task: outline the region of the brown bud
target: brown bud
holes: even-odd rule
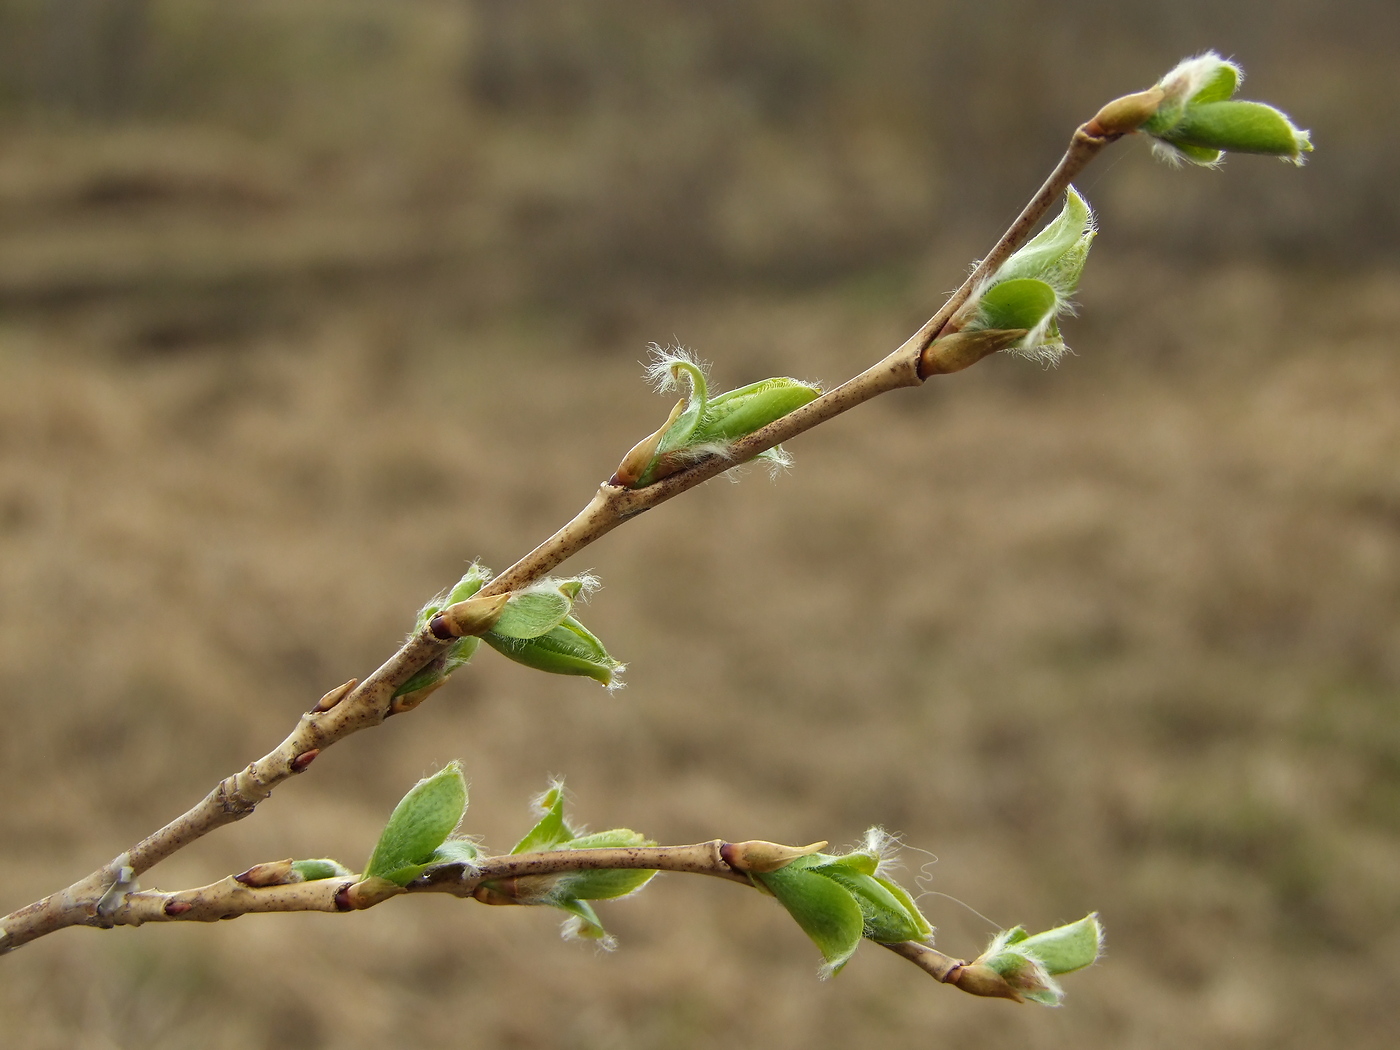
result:
[[[1158,86],[1150,89],[1120,97],[1106,104],[1084,128],[1086,133],[1097,138],[1116,137],[1136,131],[1144,123],[1155,115],[1165,97],[1164,91]]]
[[[990,355],[1013,345],[1026,336],[1027,330],[984,329],[975,331],[958,331],[939,337],[923,351],[920,358],[919,373],[923,378],[938,374],[946,374],[962,370]]]
[[[192,910],[193,904],[185,900],[172,899],[166,903],[163,909],[164,913],[169,916],[176,917],[184,914]]]
[[[350,681],[334,688],[326,693],[311,710],[314,713],[327,711],[333,708],[351,692],[358,683],[358,679],[351,679]]]
[[[662,438],[674,423],[688,403],[682,399],[674,407],[665,423],[661,428],[638,443],[625,455],[613,476],[609,479],[609,484],[621,487],[631,487],[639,480],[654,457]]]
[[[816,853],[828,845],[825,840],[802,847],[792,847],[761,840],[751,840],[738,843],[724,843],[720,848],[722,858],[731,868],[743,873],[766,874],[783,868],[798,858]]]
[[[961,990],[975,996],[1005,998],[1019,1003],[1025,1000],[999,973],[987,966],[979,963],[970,963],[953,968],[943,979],[945,983],[953,984]]]
[[[336,905],[339,910],[362,909],[371,907],[389,898],[405,892],[403,888],[383,878],[371,877],[343,888],[336,896]],[[342,907],[342,897],[349,908]]]
[[[506,594],[470,598],[447,607],[431,618],[429,627],[434,636],[442,640],[471,636],[478,636],[489,631],[499,618],[510,596]]]
[[[447,683],[447,679],[443,678],[421,689],[393,698],[388,711],[386,715],[393,715],[410,711]]]
[[[262,887],[282,885],[303,881],[302,875],[293,868],[293,860],[289,859],[258,864],[235,876],[235,880],[248,887]]]
[[[290,769],[292,773],[301,773],[313,762],[320,753],[320,749],[311,749],[296,756],[290,763]]]

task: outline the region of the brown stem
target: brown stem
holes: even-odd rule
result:
[[[897,350],[847,382],[734,443],[728,456],[711,456],[643,488],[631,489],[605,483],[575,518],[483,588],[480,596],[499,595],[528,585],[623,522],[887,391],[920,384],[937,368],[926,368],[922,356],[981,281],[1025,242],[1034,226],[1093,157],[1122,133],[1105,133],[1092,121],[1077,130],[1063,159],[1013,224],[944,306]],[[105,925],[112,916],[98,905],[114,887],[120,892],[126,867],[135,877],[211,831],[248,815],[281,781],[306,769],[314,755],[351,733],[379,724],[390,714],[393,692],[454,642],[420,630],[367,679],[322,710],[319,703],[277,749],[220,783],[198,804],[103,867],[56,894],[0,918],[0,954],[40,936],[71,925]]]
[[[257,886],[267,872],[290,873],[290,861],[270,862],[203,887],[174,892],[134,891],[126,894],[117,908],[101,923],[94,919],[80,924],[98,926],[137,926],[152,922],[215,922],[250,914],[305,912],[343,913],[373,906],[398,895],[439,892],[470,899],[482,885],[585,871],[628,869],[700,874],[753,886],[749,877],[735,866],[735,858],[803,855],[815,847],[788,847],[761,841],[734,843],[716,840],[691,845],[545,851],[486,858],[474,867],[447,864],[403,888],[374,879],[361,881],[355,876]],[[959,986],[957,976],[968,965],[919,942],[883,943],[885,947],[916,964],[941,982]]]

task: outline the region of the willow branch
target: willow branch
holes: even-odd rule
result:
[[[625,521],[885,392],[922,384],[930,375],[953,370],[930,358],[927,351],[980,283],[1026,241],[1031,231],[1083,168],[1122,132],[1106,130],[1096,118],[1077,129],[1063,158],[1043,185],[970,276],[934,316],[896,350],[860,374],[800,408],[735,442],[727,456],[711,456],[643,488],[631,489],[605,482],[587,506],[561,529],[479,591],[481,597],[504,594],[530,584]],[[456,639],[436,636],[427,626],[417,631],[364,682],[352,681],[327,694],[276,749],[220,783],[194,807],[72,886],[0,919],[0,954],[38,935],[72,925],[104,925],[110,916],[102,902],[132,879],[213,830],[247,816],[281,782],[305,770],[325,748],[351,734],[379,724],[390,715],[394,691],[421,668],[445,652]]]
[[[544,851],[486,858],[474,866],[448,864],[438,867],[403,888],[378,880],[359,880],[358,876],[266,885],[255,884],[271,872],[288,873],[291,861],[271,862],[208,885],[180,891],[134,890],[125,894],[119,905],[99,922],[95,917],[81,925],[108,927],[170,922],[215,922],[253,914],[304,912],[344,913],[367,909],[399,895],[441,893],[501,904],[501,896],[481,893],[488,884],[503,885],[516,890],[530,880],[546,881],[571,872],[625,869],[663,871],[704,875],[755,887],[735,857],[747,846],[774,847],[771,843],[732,843],[714,840],[690,845]],[[942,983],[960,987],[959,976],[968,965],[921,942],[909,941],[882,945],[919,966]],[[10,934],[24,944],[24,929],[11,928]]]

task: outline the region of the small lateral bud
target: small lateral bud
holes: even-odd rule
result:
[[[342,894],[349,906],[349,910],[358,910],[371,907],[403,892],[401,886],[382,878],[368,877],[347,887],[336,895],[336,905],[340,908]]]
[[[793,847],[761,840],[753,840],[737,843],[724,843],[720,848],[721,857],[731,868],[743,873],[767,874],[780,869],[801,857],[817,853],[829,844],[825,840],[802,847]]]
[[[1116,137],[1133,132],[1156,114],[1165,97],[1165,93],[1161,87],[1154,87],[1147,90],[1123,96],[1106,104],[1086,126],[1085,130],[1089,134],[1101,138],[1112,136]]]
[[[944,978],[944,982],[955,986],[963,991],[976,996],[1005,998],[1015,1002],[1024,1002],[1023,998],[1006,980],[1003,976],[988,966],[980,963],[970,963],[955,968]]]
[[[296,756],[290,763],[290,768],[292,773],[298,774],[304,771],[316,758],[320,754],[320,749],[311,749]]]
[[[398,714],[413,710],[436,691],[446,684],[446,678],[441,678],[436,681],[412,692],[394,696],[386,716]]]
[[[522,903],[514,895],[497,884],[483,883],[474,888],[472,895],[474,899],[484,904],[496,906],[513,906]],[[512,882],[515,880],[501,880],[505,882]]]
[[[972,331],[961,331],[942,336],[925,348],[920,358],[919,372],[922,377],[957,372],[976,363],[985,357],[1010,347],[1025,338],[1029,329],[983,329]]]
[[[289,859],[258,864],[235,876],[235,880],[248,887],[263,887],[289,884],[303,881],[302,875],[293,866],[293,859]]]
[[[351,680],[327,692],[311,710],[315,713],[324,712],[333,708],[345,698],[358,684],[358,679]]]
[[[434,636],[442,640],[480,635],[490,630],[500,616],[510,597],[509,593],[487,597],[473,598],[448,606],[429,620],[429,628]]]
[[[640,441],[626,454],[608,483],[618,487],[631,487],[639,480],[655,456],[661,440],[674,423],[686,406],[685,399],[677,402],[663,426],[654,433]]]
[[[163,910],[166,915],[173,917],[177,917],[184,914],[192,910],[193,906],[190,902],[176,899],[171,899],[165,904]]]

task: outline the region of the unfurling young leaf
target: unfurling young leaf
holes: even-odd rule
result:
[[[520,591],[513,592],[489,632],[498,638],[531,639],[547,634],[564,622],[571,612],[574,601],[595,589],[598,584],[596,578],[589,576],[561,579],[546,578]]]
[[[1065,993],[1053,977],[1090,966],[1100,955],[1102,948],[1102,930],[1096,915],[1091,914],[1078,922],[1031,936],[1020,926],[1001,932],[974,965],[985,966],[999,974],[1019,997],[1050,1006],[1059,1005]]]
[[[645,487],[708,455],[728,456],[731,444],[815,399],[822,393],[819,386],[786,377],[771,378],[710,398],[706,371],[688,352],[678,349],[665,350],[653,345],[654,359],[647,373],[663,393],[676,387],[683,378],[688,388],[688,397],[676,406],[664,427],[629,451],[614,476],[613,483],[634,488]],[[777,447],[758,455],[772,463],[786,465],[787,459]]]
[[[518,877],[512,880],[482,884],[476,895],[492,903],[553,906],[569,912],[571,917],[564,927],[564,936],[597,940],[610,949],[612,943],[588,901],[614,899],[639,891],[657,873],[650,869],[599,869],[566,872],[555,875]],[[656,844],[631,829],[616,829],[583,835],[566,819],[564,811],[564,783],[558,779],[534,803],[540,819],[511,850],[511,855],[552,850],[597,849],[649,846]]]
[[[502,637],[490,631],[483,637],[494,649],[516,662],[549,673],[590,677],[611,689],[619,688],[625,665],[610,656],[599,639],[572,616],[566,616],[560,624],[543,635],[526,639]]]
[[[314,881],[324,879],[350,876],[354,874],[347,867],[332,859],[324,858],[293,861],[292,866],[293,870],[297,872],[302,881]]]
[[[401,886],[406,885],[434,862],[434,855],[462,819],[467,803],[467,790],[460,764],[454,761],[438,773],[419,781],[396,806],[385,827],[365,869],[365,878],[380,878]]]
[[[1217,164],[1227,151],[1273,155],[1295,164],[1303,164],[1304,154],[1313,150],[1308,131],[1297,128],[1284,113],[1264,103],[1231,100],[1243,75],[1240,67],[1211,52],[1181,62],[1157,84],[1162,99],[1154,114],[1141,125],[1141,130],[1157,139],[1156,151],[1166,159],[1210,166]]]
[[[480,638],[468,636],[458,639],[441,655],[422,668],[396,690],[394,696],[397,701],[396,710],[411,708],[427,696],[429,692],[441,686],[454,671],[469,662],[480,642]],[[421,631],[436,614],[448,606],[464,601],[477,593],[491,578],[492,572],[475,561],[454,587],[444,594],[439,594],[419,611],[415,625],[415,631]]]
[[[540,815],[540,819],[510,851],[511,855],[555,849],[575,837],[576,833],[564,818],[564,781],[560,779],[552,782],[547,790],[534,801],[533,806]]]
[[[839,972],[854,954],[864,934],[865,916],[853,894],[841,883],[809,869],[798,861],[772,872],[750,875],[752,879],[770,891],[817,946],[825,959],[824,974],[833,975]]]
[[[864,847],[840,856],[817,853],[801,856],[776,871],[749,874],[754,882],[772,892],[824,953],[827,974],[836,974],[854,952],[862,936],[883,944],[925,940],[934,932],[907,891],[879,873],[881,863],[895,841],[880,829],[872,828]]]
[[[1018,942],[1019,948],[1036,956],[1053,977],[1087,967],[1097,960],[1102,950],[1102,930],[1095,913],[1079,921],[1028,937]]]
[[[1013,255],[975,291],[950,324],[951,331],[930,347],[931,356],[938,359],[940,341],[973,338],[980,332],[1006,334],[985,349],[1001,349],[1051,363],[1067,351],[1059,331],[1057,317],[1071,311],[1070,298],[1076,288],[1096,232],[1091,209],[1073,187],[1069,187],[1061,213]]]

